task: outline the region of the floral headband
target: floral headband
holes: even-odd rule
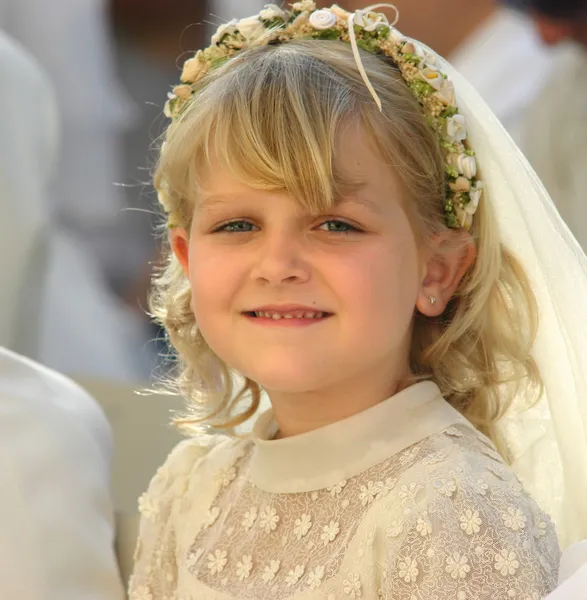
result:
[[[210,46],[198,52],[184,64],[180,85],[174,88],[165,106],[165,115],[172,119],[178,117],[196,90],[196,85],[205,75],[242,51],[258,46],[298,39],[338,40],[350,43],[360,74],[381,111],[381,102],[366,74],[360,56],[359,49],[391,58],[419,102],[428,121],[437,134],[444,153],[447,185],[443,206],[448,227],[469,229],[483,192],[483,184],[477,177],[477,164],[474,153],[468,145],[465,118],[458,111],[453,83],[437,66],[437,56],[410,39],[404,37],[394,26],[397,19],[391,25],[386,16],[374,10],[384,7],[395,8],[392,4],[378,4],[350,13],[336,5],[317,10],[314,0],[302,0],[293,4],[289,12],[274,4],[269,4],[257,15],[239,20],[233,20],[221,26],[212,37]]]

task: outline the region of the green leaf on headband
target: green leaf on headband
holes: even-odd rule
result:
[[[217,68],[221,66],[226,62],[228,61],[230,57],[229,56],[225,56],[223,57],[218,57],[210,59],[210,64],[213,69]]]
[[[265,26],[267,28],[271,29],[280,27],[284,24],[284,20],[282,18],[278,17],[274,17],[273,19],[260,19]]]
[[[451,211],[446,211],[446,221],[449,228],[458,228],[458,222],[455,213],[450,210]]]
[[[421,80],[415,80],[411,82],[410,81],[409,86],[416,97],[421,98],[429,96],[435,92],[434,88],[426,82]]]
[[[379,50],[379,44],[377,40],[373,39],[357,39],[357,46],[362,49],[370,53],[377,53]]]
[[[378,37],[381,39],[386,39],[388,36],[390,32],[390,27],[386,26],[383,26],[377,33]]]
[[[458,109],[455,107],[446,107],[440,114],[441,117],[446,118],[450,118],[454,116],[458,113]]]
[[[334,29],[327,29],[323,30],[315,31],[311,34],[314,39],[327,40],[335,40],[339,39],[339,35],[340,35],[338,31]]]
[[[445,165],[445,171],[449,176],[450,177],[454,179],[458,178],[459,174],[458,170],[453,166],[449,165]]]
[[[408,53],[402,54],[402,58],[407,62],[411,62],[412,64],[419,65],[421,61],[421,60],[417,55]]]

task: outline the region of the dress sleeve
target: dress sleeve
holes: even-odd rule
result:
[[[199,463],[201,458],[208,452],[210,445],[205,445],[196,440],[187,440],[177,445],[153,478],[147,490],[138,500],[141,517],[139,532],[134,558],[134,568],[129,584],[129,600],[174,600],[177,582],[176,537],[173,518],[176,506],[186,492],[191,474]]]
[[[560,554],[557,538],[551,521],[526,494],[513,474],[504,465],[501,470],[481,471],[479,477],[448,469],[436,473],[426,485],[408,484],[402,501],[405,519],[403,528],[396,523],[386,531],[386,571],[383,575],[381,597],[390,600],[541,600],[556,586]]]

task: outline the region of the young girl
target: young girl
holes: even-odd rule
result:
[[[585,490],[585,431],[575,402],[585,388],[586,358],[572,347],[586,329],[569,291],[587,299],[585,262],[528,165],[478,96],[447,64],[422,45],[402,37],[379,12],[347,13],[337,6],[320,10],[306,0],[286,11],[269,4],[259,15],[220,27],[208,48],[189,60],[165,110],[172,119],[154,180],[171,229],[168,266],[156,283],[153,306],[181,360],[176,386],[189,400],[190,414],[178,421],[192,436],[174,450],[139,502],[142,520],[130,593],[132,600],[339,598],[438,599],[539,599],[556,586],[560,548],[552,521],[523,488],[514,470],[556,520],[563,545],[586,535],[586,509],[576,491]],[[257,417],[251,434],[243,438],[227,434],[254,416],[263,389],[273,408]],[[239,391],[232,387],[237,375],[245,380]]]

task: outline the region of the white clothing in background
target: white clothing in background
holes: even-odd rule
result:
[[[51,85],[31,56],[9,37],[0,31],[0,233],[0,345],[22,353],[60,371],[81,376],[135,381],[147,377],[149,364],[145,347],[149,335],[140,317],[110,294],[97,264],[84,250],[82,238],[55,226],[51,215],[48,189],[54,173],[58,151],[59,118]]]
[[[93,228],[104,223],[111,224],[123,205],[123,193],[113,185],[121,180],[120,132],[132,117],[134,108],[116,80],[107,22],[107,2],[103,0],[0,0],[0,28],[22,44],[37,60],[47,74],[55,89],[62,121],[62,147],[58,165],[58,174],[51,192],[52,208],[58,215],[59,222],[65,221],[76,228]]]
[[[0,30],[0,304],[0,344],[16,349],[28,355],[37,356],[38,350],[40,317],[49,243],[49,208],[46,195],[55,162],[58,125],[57,107],[50,83],[34,61],[11,39]]]
[[[552,67],[552,55],[541,43],[530,21],[522,15],[507,9],[500,8],[463,41],[449,59],[453,67],[473,85],[517,143],[521,141],[525,112],[529,104],[535,100],[538,91],[546,79]]]
[[[112,443],[109,426],[97,403],[80,388],[64,377],[6,349],[0,349],[0,597],[9,600],[122,600],[123,592],[113,548],[114,538],[113,516],[109,490],[109,478]]]

